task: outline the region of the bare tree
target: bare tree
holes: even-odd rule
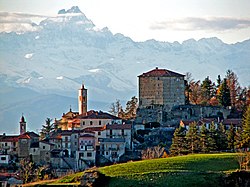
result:
[[[142,159],[150,159],[159,158],[163,155],[164,151],[164,148],[158,145],[158,146],[151,147],[146,149],[142,151]]]

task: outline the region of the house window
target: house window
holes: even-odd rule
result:
[[[101,125],[101,119],[99,122],[99,125]]]
[[[77,142],[75,142],[75,145],[77,145]]]
[[[84,157],[84,153],[79,153],[79,158]]]
[[[77,137],[77,135],[75,135],[75,140]]]
[[[65,148],[68,148],[68,143],[65,143]]]
[[[43,149],[45,149],[45,146],[43,146]]]
[[[92,157],[92,153],[90,152],[88,152],[87,155],[87,157]]]
[[[101,134],[101,132],[98,132],[99,137]]]
[[[5,146],[7,146],[7,143],[5,143]]]
[[[65,139],[66,143],[68,141],[68,137],[66,135]]]
[[[37,150],[33,149],[33,153],[34,152]]]
[[[112,136],[112,130],[110,128],[110,136]]]
[[[1,160],[6,160],[6,157],[1,157]]]
[[[83,146],[81,146],[81,149],[83,149]]]
[[[90,125],[93,125],[93,121],[90,121]]]
[[[122,136],[124,136],[124,129],[122,129]]]
[[[108,155],[108,151],[106,151],[106,155]]]
[[[83,120],[82,125],[85,125],[85,121],[84,122]]]

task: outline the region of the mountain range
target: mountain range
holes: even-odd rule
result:
[[[107,28],[100,29],[75,6],[68,10],[60,10],[56,16],[46,18],[39,23],[31,23],[32,29],[18,32],[0,32],[0,83],[1,87],[0,94],[0,120],[2,128],[0,132],[17,133],[19,120],[23,112],[28,124],[28,130],[39,130],[47,117],[54,118],[60,118],[63,112],[67,112],[71,108],[77,112],[77,93],[83,82],[88,91],[88,109],[103,110],[108,111],[111,103],[118,99],[124,102],[137,94],[137,76],[156,67],[167,69],[181,73],[191,72],[195,80],[203,80],[208,76],[214,81],[219,74],[223,77],[228,69],[233,70],[238,76],[242,86],[250,85],[249,75],[250,71],[250,40],[228,45],[217,38],[205,38],[198,40],[190,39],[183,42],[164,42],[153,40],[149,40],[142,42],[136,42],[120,33],[114,34]]]

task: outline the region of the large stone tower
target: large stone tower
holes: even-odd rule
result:
[[[25,133],[26,131],[26,122],[24,117],[22,114],[22,116],[19,123],[20,123],[20,135]]]
[[[173,106],[177,105],[181,105],[185,104],[185,96],[184,92],[185,88],[184,83],[184,75],[165,69],[158,69],[158,67],[156,67],[156,68],[148,72],[142,74],[138,76],[139,78],[139,107],[142,108],[146,108],[150,106],[155,106],[153,105],[168,107],[170,110]]]
[[[87,113],[87,89],[84,88],[84,84],[83,83],[81,89],[79,89],[78,96],[78,101],[79,111],[79,115],[86,115]]]

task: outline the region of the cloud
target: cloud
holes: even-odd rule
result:
[[[32,31],[36,31],[40,29],[40,26],[37,25],[37,23],[39,24],[41,20],[45,19],[46,17],[44,16],[27,14],[19,13],[14,13],[0,12],[0,32],[19,32]]]
[[[204,30],[221,31],[230,30],[241,29],[250,27],[250,18],[242,19],[235,18],[221,17],[214,17],[202,18],[192,17],[188,17],[186,18],[174,19],[158,22],[151,24],[150,29],[155,30],[171,29],[172,30],[182,30],[186,31],[197,30]]]

